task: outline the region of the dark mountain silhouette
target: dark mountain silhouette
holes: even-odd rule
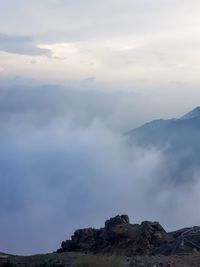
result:
[[[132,130],[127,134],[137,143],[143,146],[149,146],[153,145],[157,147],[166,148],[173,145],[177,148],[183,149],[191,147],[193,148],[200,145],[198,143],[200,139],[200,107],[198,107],[186,114],[180,118],[176,119],[162,120],[164,119],[154,120],[138,128]]]
[[[197,169],[199,169],[200,163],[200,107],[198,107],[181,117],[177,119],[173,119],[163,120],[164,119],[155,120],[145,124],[138,128],[129,131],[127,135],[131,143],[136,144],[144,148],[153,148],[161,150],[166,159],[165,166],[163,166],[162,174],[163,178],[173,180],[179,183],[184,182],[192,181],[194,178],[194,174]]]

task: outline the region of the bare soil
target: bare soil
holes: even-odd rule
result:
[[[189,266],[196,267],[200,267],[200,252],[196,252],[192,254],[183,255],[161,256],[139,256],[133,257],[127,258],[129,257],[123,257],[122,263],[123,261],[122,267],[191,267]],[[41,255],[27,256],[9,256],[9,261],[13,266],[20,267],[73,267],[79,259],[87,254],[75,252],[65,252],[63,253],[53,253]]]

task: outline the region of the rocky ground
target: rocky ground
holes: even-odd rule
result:
[[[196,267],[200,267],[200,253],[195,253],[188,255],[177,255],[165,256],[161,255],[157,256],[144,256],[126,257],[122,257],[122,262],[121,267],[191,267],[189,266]],[[10,256],[9,258],[9,262],[12,263],[10,266],[21,267],[72,267],[76,266],[76,263],[80,258],[85,257],[85,254],[76,252],[66,252],[62,253],[54,253],[42,255],[28,256],[30,257]],[[86,267],[88,266],[83,266]],[[94,267],[96,266],[91,266]]]
[[[145,267],[180,267],[196,266],[200,267],[200,227],[191,227],[168,233],[163,228],[158,222],[150,222],[146,221],[139,224],[130,224],[128,215],[119,215],[106,221],[104,227],[97,229],[90,228],[77,230],[72,236],[70,240],[63,241],[57,252],[43,255],[38,255],[26,257],[9,255],[7,264],[5,261],[5,254],[0,255],[0,266],[23,267],[77,267],[77,262],[86,258],[92,260],[92,264],[86,264],[78,265],[78,267]],[[96,265],[95,260],[99,263],[104,257],[104,263],[106,262],[105,257],[111,257],[106,255],[118,255],[120,264],[110,265],[106,263],[106,266],[100,264]]]
[[[79,258],[83,256],[83,254],[82,253],[74,252],[68,252],[64,253],[53,253],[45,254],[30,256],[9,256],[9,263],[10,261],[12,267],[12,265],[18,267],[18,266],[23,267],[67,267],[74,266],[76,262]]]
[[[141,256],[130,259],[130,263],[126,266],[135,267],[199,267],[200,265],[200,255],[199,253],[197,254],[184,255],[180,255],[162,256],[163,255],[155,256]]]

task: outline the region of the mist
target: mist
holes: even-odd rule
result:
[[[195,208],[194,203],[198,203],[200,182],[198,168],[190,170],[191,180],[187,183],[175,183],[172,178],[181,167],[182,161],[176,157],[176,168],[171,168],[172,164],[164,149],[153,147],[146,148],[138,146],[134,142],[130,143],[126,132],[154,115],[139,113],[141,103],[138,104],[138,96],[135,92],[95,90],[81,84],[77,88],[64,87],[56,85],[44,85],[21,83],[14,83],[9,83],[0,89],[0,190],[0,229],[1,243],[0,250],[16,254],[29,254],[54,251],[60,246],[61,241],[69,238],[75,229],[85,227],[101,227],[106,219],[117,214],[127,213],[133,223],[148,220],[158,221],[168,230],[188,225],[200,224],[200,217]]]

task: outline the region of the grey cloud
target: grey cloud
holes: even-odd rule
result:
[[[24,81],[17,76],[15,79],[9,82],[1,80],[0,99],[0,123],[13,118],[20,118],[20,116],[35,116],[41,124],[53,119],[61,118],[66,116],[70,120],[72,127],[84,127],[97,120],[102,122],[109,127],[118,129],[121,131],[125,131],[130,123],[134,126],[139,123],[139,119],[133,117],[134,110],[138,110],[139,106],[136,105],[137,101],[135,98],[137,94],[133,92],[125,92],[119,91],[115,92],[112,90],[108,91],[95,88],[95,77],[90,77],[81,81],[72,83],[66,87],[50,85],[34,85],[33,81]]]
[[[188,225],[200,224],[200,219],[195,203],[199,203],[200,178],[200,168],[189,163],[187,170],[181,167],[184,163],[182,156],[173,151],[173,158],[161,148],[149,147],[140,147],[133,142],[132,146],[124,133],[146,121],[161,117],[175,117],[182,114],[199,104],[199,88],[192,88],[186,84],[175,82],[167,84],[167,89],[154,84],[137,81],[137,76],[129,82],[114,81],[115,89],[99,85],[94,77],[95,73],[88,73],[89,77],[77,82],[67,83],[66,87],[25,81],[19,76],[9,80],[0,79],[0,232],[1,239],[0,251],[22,254],[26,254],[52,251],[59,247],[61,241],[69,237],[76,228],[92,226],[99,228],[108,217],[121,213],[128,213],[134,223],[143,220],[158,220],[169,230]],[[36,44],[45,43],[79,42],[80,54],[94,48],[94,54],[111,69],[128,63],[133,64],[143,63],[145,69],[161,63],[170,68],[187,57],[193,59],[190,47],[195,54],[199,46],[198,35],[195,31],[198,20],[200,3],[196,1],[180,0],[155,1],[143,0],[104,0],[100,1],[88,0],[37,0],[33,1],[21,0],[0,0],[0,15],[1,19],[0,32],[0,51],[11,53],[35,56],[42,55],[51,56],[49,49],[40,49]],[[110,40],[114,43],[128,36],[134,37],[138,43],[138,49],[123,51],[106,48],[100,43],[101,48],[97,47],[98,41]],[[180,174],[188,183],[173,182]],[[88,45],[87,40],[95,41]],[[190,36],[187,33],[194,29]],[[165,78],[166,82],[166,69],[164,68]]]
[[[198,169],[186,175],[196,176],[187,186],[171,183],[169,177],[181,167],[178,156],[175,160],[176,166],[170,170],[169,160],[164,151],[153,148],[146,149],[130,144],[123,133],[127,127],[132,128],[137,116],[134,107],[138,99],[136,94],[117,92],[94,91],[86,87],[85,83],[70,89],[57,86],[43,85],[22,81],[18,78],[11,82],[2,82],[0,92],[0,123],[1,127],[0,138],[0,225],[1,244],[0,250],[20,254],[27,254],[51,251],[59,247],[61,241],[67,238],[76,228],[89,226],[100,227],[105,219],[118,213],[129,213],[132,221],[137,222],[143,220],[158,220],[168,229],[173,229],[188,224],[197,224],[200,219],[196,210],[191,209],[194,201],[199,201],[199,186]],[[183,207],[182,203],[189,197],[190,201]],[[188,187],[192,190],[193,194],[189,192]]]
[[[158,1],[151,2],[146,0],[137,1],[105,0],[100,2],[87,0],[83,2],[79,1],[48,1],[50,0],[29,2],[22,0],[18,1],[1,1],[1,7],[0,14],[3,21],[1,28],[5,32],[12,32],[35,35],[43,35],[47,34],[46,38],[55,42],[59,40],[67,42],[69,41],[84,40],[89,38],[102,37],[109,38],[113,36],[136,35],[150,35],[159,33],[176,31],[178,27],[183,28],[188,25],[187,21],[190,20],[190,14],[199,9],[199,3],[196,1],[166,1],[162,2]],[[15,25],[7,18],[15,17]],[[21,17],[22,10],[26,10],[23,14]],[[168,15],[170,13],[170,20]],[[12,4],[12,10],[10,7]]]
[[[38,56],[43,55],[50,56],[51,54],[50,50],[46,49],[39,48],[34,42],[34,40],[32,37],[28,36],[14,36],[0,33],[0,51],[17,54],[34,56]]]
[[[130,206],[125,203],[131,201],[133,195],[136,202],[138,197],[135,190],[139,187],[137,180],[145,175],[139,171],[139,166],[144,161],[148,166],[146,170],[153,164],[150,156],[142,157],[136,155],[131,156],[130,162],[122,138],[98,124],[80,130],[71,128],[64,122],[50,124],[42,128],[28,126],[29,122],[24,122],[20,125],[10,125],[0,134],[5,145],[1,144],[2,149],[0,158],[1,166],[1,183],[3,190],[0,197],[1,203],[0,207],[1,219],[1,235],[2,241],[1,249],[17,253],[33,253],[57,249],[61,240],[76,228],[91,225],[99,225],[103,218],[119,212],[125,211],[140,219],[142,215],[134,203]],[[135,177],[131,177],[131,173],[134,169],[138,169],[138,173]],[[127,183],[134,189],[128,192],[126,188]],[[146,186],[142,180],[140,186],[142,191]],[[146,203],[141,201],[141,211]],[[131,211],[134,206],[135,211],[133,215]],[[5,167],[9,165],[11,170]],[[120,200],[123,194],[124,200]]]

